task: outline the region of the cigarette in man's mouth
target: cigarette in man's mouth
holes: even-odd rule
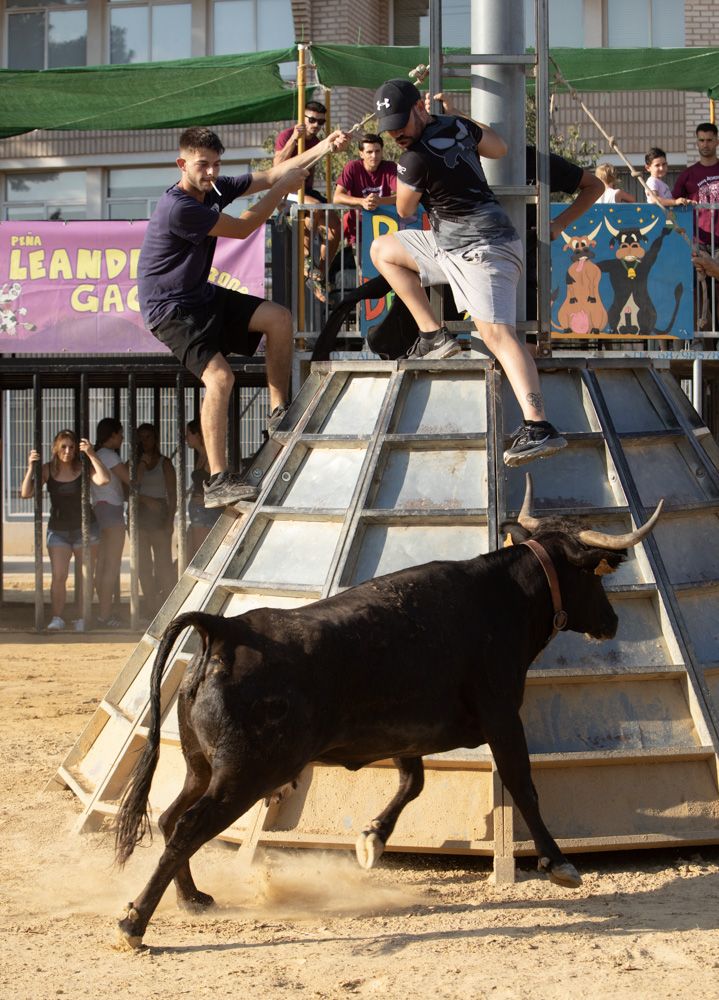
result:
[[[217,195],[221,197],[221,194],[219,190],[215,184],[211,179],[211,185],[216,193],[217,193]]]

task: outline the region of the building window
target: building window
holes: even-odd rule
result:
[[[7,67],[12,70],[38,70],[87,65],[87,13],[85,0],[50,0],[46,4],[40,0],[7,0]]]
[[[132,168],[109,169],[108,174],[107,199],[107,217],[112,220],[146,219],[151,215],[160,196],[178,180],[179,174],[176,165],[166,167]]]
[[[84,171],[48,172],[10,173],[6,174],[5,189],[5,203],[3,207],[3,216],[6,221],[27,220],[28,221],[86,219],[86,177]]]
[[[218,55],[286,48],[295,45],[295,36],[291,0],[215,0],[213,7],[213,54]]]
[[[180,174],[176,165],[167,167],[127,168],[110,169],[107,174],[108,180],[106,200],[108,218],[112,220],[137,220],[149,218],[162,194],[179,180]],[[224,209],[225,214],[238,216],[250,205],[252,198],[240,198]],[[249,171],[251,167],[246,163],[223,164],[222,172],[230,176],[236,176]]]
[[[584,29],[584,0],[549,0],[549,42],[551,47],[569,47],[580,48],[585,46]],[[525,43],[527,47],[535,47],[536,42],[535,7],[535,0],[525,0]]]
[[[625,0],[606,0],[607,40],[609,47],[627,48],[632,47],[681,47],[685,44],[684,3],[677,0],[636,0],[628,5]]]
[[[118,0],[110,3],[110,14],[109,63],[114,64],[124,64],[182,59],[191,57],[191,3],[158,3],[138,5],[125,3]]]

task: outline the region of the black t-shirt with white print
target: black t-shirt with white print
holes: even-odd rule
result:
[[[428,212],[438,245],[447,250],[461,249],[473,245],[495,245],[515,241],[519,237],[504,209],[500,206],[486,179],[477,149],[484,130],[468,118],[438,114],[426,127],[421,136],[400,158],[398,164],[398,180],[421,194],[421,203]]]

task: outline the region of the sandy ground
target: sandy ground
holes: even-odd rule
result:
[[[719,992],[719,848],[575,857],[585,881],[575,892],[554,887],[524,861],[515,886],[492,886],[489,860],[388,854],[373,872],[362,872],[348,854],[310,851],[264,853],[249,875],[240,872],[231,847],[205,846],[194,863],[198,885],[216,896],[218,907],[206,916],[189,916],[177,909],[170,889],[146,934],[147,949],[137,954],[113,950],[115,918],[143,884],[159,852],[159,841],[137,851],[122,873],[112,868],[112,844],[106,835],[74,833],[80,806],[71,792],[43,790],[133,648],[132,636],[38,636],[29,632],[14,631],[24,616],[7,608],[0,617],[3,792],[0,808],[0,870],[3,953],[0,962],[0,995],[16,1000],[120,995],[147,998],[251,996],[276,1000],[289,997],[482,998],[718,998]]]

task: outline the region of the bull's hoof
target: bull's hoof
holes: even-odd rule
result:
[[[361,867],[367,870],[373,868],[377,861],[381,856],[384,850],[385,845],[380,836],[375,832],[363,831],[357,839],[355,845],[356,857]]]
[[[177,901],[180,908],[188,912],[195,913],[201,912],[215,905],[215,899],[209,894],[197,890],[190,896],[180,896],[178,893]]]
[[[576,888],[580,886],[582,882],[581,877],[576,869],[570,862],[566,861],[561,864],[552,863],[549,858],[544,857],[539,859],[538,870],[547,874],[552,883],[566,888]]]
[[[118,931],[115,943],[115,947],[119,950],[125,950],[136,951],[145,947],[143,944],[143,935],[137,933],[139,920],[139,914],[132,904],[128,904],[124,917],[118,921]]]

